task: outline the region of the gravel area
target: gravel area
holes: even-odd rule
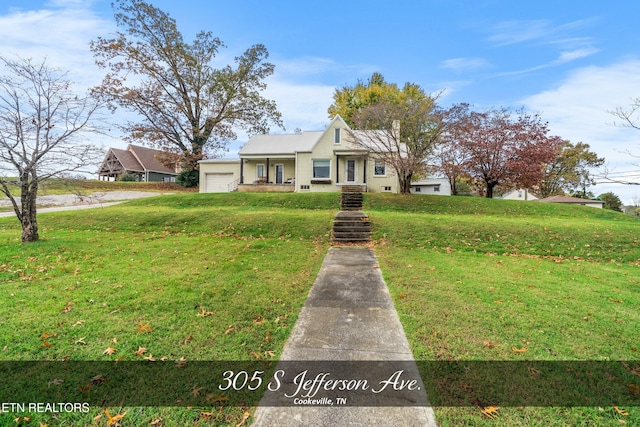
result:
[[[170,193],[135,191],[110,191],[108,192],[96,192],[89,196],[79,196],[74,194],[38,196],[37,200],[38,212],[58,211],[63,210],[84,209],[98,207],[103,207],[128,200],[156,196]],[[11,203],[7,198],[0,200],[0,207],[11,208]],[[16,214],[11,210],[0,212],[0,217],[12,216]]]

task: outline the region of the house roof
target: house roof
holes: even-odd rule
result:
[[[129,171],[144,172],[144,168],[133,154],[133,153],[127,150],[124,150],[112,148],[110,150],[115,156],[125,170]]]
[[[604,204],[604,202],[597,200],[585,199],[566,196],[551,196],[538,201],[545,202],[559,203],[582,204]]]
[[[124,170],[134,172],[143,172],[150,171],[168,174],[177,175],[176,170],[161,163],[158,159],[159,155],[164,154],[162,151],[134,145],[129,145],[125,150],[114,148],[110,148],[105,158],[105,162],[111,152],[120,163]]]
[[[306,131],[300,134],[266,134],[254,135],[239,151],[239,156],[273,154],[288,154],[292,155],[298,152],[308,152],[312,150],[315,144],[324,132],[322,131]]]
[[[172,174],[176,174],[175,169],[160,162],[158,159],[159,155],[167,154],[162,151],[140,146],[129,145],[128,149],[136,158],[145,171],[151,171]]]
[[[342,119],[340,115],[336,115],[324,131],[305,131],[299,134],[266,134],[254,135],[239,151],[240,156],[288,155],[292,156],[297,152],[311,152],[317,144],[336,122],[340,122],[340,127],[348,132],[353,132],[354,136],[360,140],[362,145],[366,146],[369,145],[370,149],[381,150],[376,145],[386,145],[388,136],[384,131],[378,130],[358,130],[352,131],[346,122]],[[340,150],[351,152],[354,151],[362,151],[364,147],[350,143],[341,146]]]

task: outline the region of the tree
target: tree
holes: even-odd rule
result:
[[[544,164],[551,162],[557,155],[557,148],[561,142],[560,137],[547,137],[548,129],[538,114],[529,114],[521,110],[513,112],[505,108],[493,109],[483,112],[475,112],[463,104],[460,113],[456,115],[455,122],[451,124],[447,136],[449,143],[454,144],[464,158],[462,165],[464,172],[474,180],[477,185],[484,187],[486,197],[492,199],[495,186],[531,188],[541,182]]]
[[[410,194],[412,177],[417,174],[425,172],[426,166],[425,161],[432,153],[441,133],[442,120],[434,98],[426,94],[418,87],[414,85],[407,85],[401,100],[392,102],[386,101],[371,104],[354,113],[352,119],[356,129],[350,133],[353,141],[369,151],[377,158],[393,168],[399,180],[400,192],[404,194]]]
[[[629,128],[637,130],[640,130],[640,97],[631,99],[630,105],[626,107],[618,107],[615,109],[608,112],[621,120],[620,122],[614,122],[615,125],[625,128]],[[609,181],[626,185],[640,185],[639,181],[620,178],[615,178],[610,175],[608,171],[605,171],[604,178]],[[638,158],[640,156],[632,154],[629,150],[627,154],[632,157]],[[636,163],[635,166],[640,166]]]
[[[579,190],[585,192],[589,186],[595,185],[595,181],[590,174],[590,169],[603,166],[605,159],[598,157],[596,153],[589,151],[590,145],[580,142],[574,145],[567,141],[563,141],[559,149],[559,155],[545,166],[542,180],[538,188],[541,197],[547,197],[567,193],[575,192]]]
[[[257,43],[235,59],[235,65],[216,69],[211,64],[223,43],[210,32],[199,32],[191,44],[184,41],[175,21],[168,14],[141,0],[115,0],[115,22],[126,31],[117,33],[114,38],[99,38],[90,44],[99,67],[109,70],[99,87],[94,88],[94,93],[107,101],[112,108],[122,107],[138,114],[137,120],[125,123],[122,127],[128,134],[128,139],[179,154],[183,171],[189,173],[198,169],[198,161],[208,155],[213,156],[226,148],[227,141],[237,138],[237,129],[251,133],[267,133],[271,124],[282,126],[281,117],[274,102],[263,97],[261,93],[266,87],[265,79],[273,73],[274,66],[266,61],[268,57],[267,48]]]
[[[36,201],[39,187],[46,179],[75,171],[81,171],[83,167],[100,161],[104,155],[102,150],[83,141],[82,132],[91,130],[90,124],[100,106],[91,96],[83,97],[74,94],[66,73],[60,70],[48,68],[45,61],[38,63],[21,59],[12,60],[0,57],[0,65],[4,66],[5,74],[0,77],[0,172],[0,191],[7,196],[22,227],[22,242],[33,242],[39,240]]]
[[[376,104],[398,105],[405,101],[409,97],[421,97],[424,99],[428,97],[418,85],[408,83],[401,89],[394,83],[387,83],[381,73],[373,73],[371,77],[365,82],[359,81],[353,86],[344,86],[340,89],[336,89],[333,96],[334,102],[328,109],[329,118],[332,118],[336,115],[340,115],[350,127],[354,128],[358,125],[354,120],[354,116],[368,106]]]
[[[598,196],[598,199],[604,202],[604,208],[620,212],[623,212],[623,206],[622,202],[619,197],[615,193],[611,192],[607,192]]]
[[[440,172],[448,179],[450,186],[452,195],[456,195],[460,194],[460,187],[464,187],[469,176],[465,169],[465,164],[468,160],[468,151],[462,150],[457,141],[461,140],[459,133],[466,132],[467,120],[469,117],[469,104],[463,103],[455,105],[444,113],[444,119],[445,125],[441,136],[441,140],[435,154],[435,158],[437,163],[436,168]]]

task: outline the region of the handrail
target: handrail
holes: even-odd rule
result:
[[[233,181],[228,184],[228,191],[230,192],[237,191],[240,180],[239,178]]]

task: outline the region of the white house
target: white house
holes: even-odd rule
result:
[[[343,185],[359,186],[363,191],[397,193],[401,190],[394,169],[380,160],[369,150],[351,140],[350,132],[359,133],[352,130],[338,114],[324,131],[309,131],[293,134],[281,134],[255,135],[240,149],[238,159],[218,159],[204,160],[200,162],[200,192],[227,192],[231,191],[258,192],[325,192],[340,191]],[[451,195],[448,181],[435,178],[417,182],[411,191],[420,194],[434,194]]]
[[[417,181],[411,183],[411,194],[428,195],[438,195],[451,196],[451,187],[448,179],[444,178],[428,178]]]
[[[238,159],[218,159],[204,160],[200,162],[200,192],[255,191],[310,192],[321,192],[340,191],[343,185],[359,185],[364,191],[398,193],[400,188],[394,170],[379,160],[368,150],[352,142],[349,133],[351,129],[340,116],[336,116],[324,131],[307,131],[297,134],[281,134],[255,135],[240,149]]]
[[[516,189],[504,194],[501,198],[505,200],[518,200],[527,201],[538,200],[539,198],[534,194],[527,189]]]

